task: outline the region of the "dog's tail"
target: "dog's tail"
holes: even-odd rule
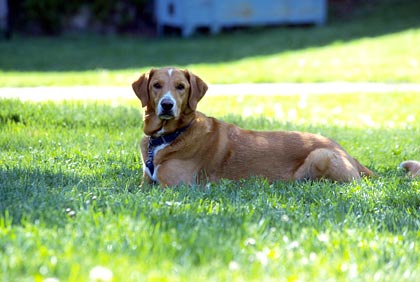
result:
[[[420,175],[420,162],[412,160],[408,160],[410,161],[405,161],[400,164],[400,167],[405,169],[406,170],[410,173],[412,177],[419,177]]]
[[[354,159],[356,163],[357,167],[358,170],[361,176],[365,176],[372,177],[378,176],[376,174],[361,164],[359,162],[357,159]]]

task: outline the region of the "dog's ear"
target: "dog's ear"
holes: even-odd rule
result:
[[[146,74],[141,75],[139,79],[133,83],[132,82],[132,87],[135,93],[140,100],[142,104],[142,107],[144,107],[148,104],[149,98],[148,87],[149,83],[148,83],[154,71],[153,69],[148,73],[144,73]]]
[[[207,84],[199,77],[195,75],[189,71],[185,70],[186,75],[189,80],[190,86],[190,95],[188,103],[190,108],[194,111],[197,107],[198,103],[205,94],[208,88]]]

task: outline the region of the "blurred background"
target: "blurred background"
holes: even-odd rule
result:
[[[416,0],[180,0],[78,0],[70,1],[48,0],[0,0],[0,87],[98,85],[107,86],[129,86],[139,75],[152,67],[173,66],[190,69],[200,75],[210,84],[309,82],[348,81],[353,82],[420,83],[420,1]]]
[[[4,35],[8,38],[14,33],[37,35],[57,35],[74,32],[85,32],[103,34],[134,34],[144,36],[156,36],[159,32],[173,34],[185,34],[185,25],[191,24],[193,28],[188,34],[212,31],[217,31],[256,25],[271,25],[320,24],[328,23],[332,24],[338,21],[346,21],[355,20],[380,12],[384,18],[401,16],[396,11],[406,10],[419,15],[420,1],[410,0],[303,0],[296,1],[290,0],[277,1],[269,0],[234,0],[230,1],[200,0],[120,0],[113,1],[103,0],[77,0],[71,1],[49,0],[0,0],[0,26]],[[219,25],[214,27],[215,21]]]

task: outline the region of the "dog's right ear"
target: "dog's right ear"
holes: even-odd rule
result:
[[[132,87],[136,95],[140,100],[142,104],[142,107],[144,107],[148,104],[149,100],[149,95],[148,91],[149,79],[150,79],[152,75],[154,70],[152,69],[149,73],[145,73],[141,75],[139,79],[133,83],[132,82]]]

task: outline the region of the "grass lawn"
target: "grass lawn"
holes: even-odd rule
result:
[[[397,167],[401,160],[420,158],[419,96],[415,93],[366,94],[275,97],[205,97],[200,106],[202,111],[250,129],[269,130],[281,129],[311,131],[334,138],[363,163],[378,173],[379,177],[346,184],[338,184],[326,181],[290,183],[281,181],[271,184],[261,179],[250,179],[237,182],[228,181],[196,187],[179,187],[164,190],[157,188],[140,191],[141,166],[138,142],[141,137],[141,118],[138,100],[123,101],[117,105],[104,102],[23,103],[15,100],[0,100],[0,254],[0,280],[5,281],[42,281],[47,278],[55,278],[61,281],[84,281],[108,275],[107,271],[91,272],[97,266],[102,266],[113,273],[113,281],[345,281],[420,281],[420,181],[408,178]]]
[[[167,65],[189,68],[211,83],[275,82],[363,81],[382,82],[420,82],[420,48],[420,32],[419,1],[383,0],[374,4],[372,9],[347,21],[333,21],[323,27],[279,27],[266,29],[258,28],[227,32],[217,36],[197,36],[191,39],[169,38],[143,38],[131,36],[111,37],[83,35],[69,35],[58,38],[16,36],[12,41],[0,41],[0,86],[77,85],[127,85],[149,68]]]
[[[139,101],[34,103],[0,99],[0,280],[9,281],[78,281],[111,281],[137,281],[420,281],[420,180],[407,178],[397,167],[402,160],[420,159],[419,93],[406,92],[383,94],[303,95],[287,96],[205,97],[199,106],[201,111],[249,129],[266,130],[300,130],[323,134],[336,140],[353,156],[378,173],[378,177],[347,184],[338,184],[326,181],[292,183],[279,181],[271,184],[257,178],[191,187],[182,186],[164,190],[157,188],[139,190],[142,172],[139,148],[142,124]],[[72,35],[56,38],[16,36],[11,42],[0,41],[0,86],[130,85],[139,74],[153,66],[172,65],[189,68],[211,83],[354,81],[393,82],[420,82],[420,32],[419,1],[384,0],[375,2],[375,8],[353,21],[337,22],[318,28],[279,28],[240,30],[212,37],[198,36],[190,39],[115,37]],[[394,6],[381,5],[393,2]]]

